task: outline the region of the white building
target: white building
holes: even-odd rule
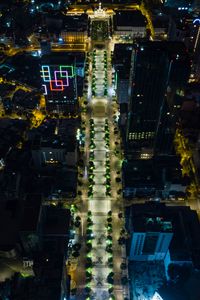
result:
[[[168,250],[173,234],[170,230],[171,226],[171,223],[166,221],[162,222],[160,218],[149,218],[146,222],[145,226],[153,225],[154,229],[148,229],[151,231],[147,231],[141,232],[133,231],[131,238],[131,244],[129,260],[141,261],[145,261],[164,260]],[[170,231],[165,231],[167,229]],[[163,228],[166,226],[166,229]]]

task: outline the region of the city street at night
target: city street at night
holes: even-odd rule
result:
[[[200,95],[200,0],[111,0],[86,0],[0,0],[0,226],[0,300],[200,300]]]

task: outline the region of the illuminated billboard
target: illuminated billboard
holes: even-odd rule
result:
[[[77,107],[77,82],[76,69],[74,65],[70,64],[58,64],[52,63],[54,64],[45,64],[41,65],[40,75],[42,80],[41,84],[46,101],[46,106],[47,110],[57,112],[72,112],[76,111]]]
[[[57,92],[63,92],[70,97],[72,88],[74,88],[74,84],[75,70],[74,66],[70,65],[61,65],[57,66],[53,65],[42,65],[41,68],[41,74],[43,91],[44,95],[54,94]]]

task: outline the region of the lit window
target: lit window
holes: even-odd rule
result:
[[[141,159],[150,159],[151,158],[150,154],[146,153],[143,153],[140,155]]]

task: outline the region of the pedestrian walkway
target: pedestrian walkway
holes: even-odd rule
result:
[[[122,287],[121,282],[121,277],[124,273],[120,268],[121,263],[124,262],[122,255],[122,249],[118,241],[123,224],[118,217],[118,213],[121,212],[121,205],[117,190],[121,188],[121,184],[117,183],[115,179],[119,170],[119,162],[120,156],[115,155],[115,147],[116,136],[114,135],[113,108],[111,95],[105,96],[106,92],[110,87],[106,85],[108,74],[111,70],[111,64],[105,70],[105,61],[110,60],[107,56],[110,55],[104,50],[96,50],[96,55],[94,67],[92,71],[95,74],[96,82],[95,96],[91,97],[90,101],[90,119],[87,121],[90,128],[92,126],[93,136],[91,141],[91,128],[87,135],[88,152],[87,157],[93,157],[90,163],[93,167],[92,174],[93,182],[89,184],[91,189],[86,200],[87,206],[87,210],[91,215],[90,226],[86,225],[87,228],[85,236],[86,244],[91,243],[91,250],[81,253],[80,262],[84,261],[84,256],[91,259],[92,267],[87,268],[88,272],[86,277],[85,290],[80,280],[78,288],[78,293],[76,300],[88,299],[99,300],[120,300],[127,299],[129,294],[127,287]],[[84,223],[88,218],[87,213],[84,213]],[[88,167],[88,177],[91,174]],[[78,267],[81,271],[83,269]]]
[[[96,96],[99,97],[103,97],[104,95],[104,91],[105,73],[106,71],[104,65],[104,51],[102,50],[97,50],[96,53],[96,57],[95,70],[93,72],[95,76],[96,80]]]
[[[94,125],[95,135],[94,142],[96,146],[94,154],[94,163],[95,167],[94,174],[94,179],[95,183],[94,188],[94,194],[93,198],[89,201],[88,208],[92,213],[93,229],[94,239],[92,243],[92,256],[94,265],[92,274],[93,276],[93,280],[91,283],[91,287],[93,292],[93,296],[97,299],[109,298],[109,292],[108,294],[109,285],[107,281],[107,277],[110,271],[110,268],[108,268],[108,262],[109,254],[106,250],[106,241],[107,231],[106,227],[107,223],[107,215],[111,208],[111,202],[109,198],[110,197],[106,197],[105,177],[106,167],[106,151],[107,151],[105,142],[104,137],[105,118],[94,118]],[[103,102],[102,105],[106,105]]]

